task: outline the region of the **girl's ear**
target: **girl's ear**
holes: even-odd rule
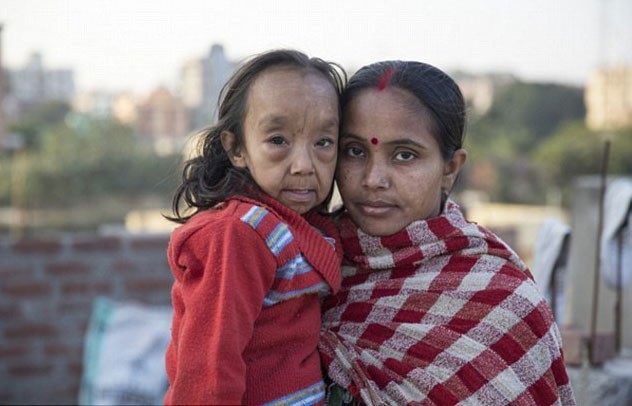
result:
[[[442,181],[442,190],[450,191],[462,167],[466,160],[467,156],[466,150],[462,149],[457,149],[454,153],[451,159],[445,162],[444,167],[444,171]]]
[[[235,146],[236,142],[236,138],[235,134],[229,131],[222,131],[220,135],[220,139],[223,147],[230,161],[234,167],[247,168],[245,157],[241,147]]]

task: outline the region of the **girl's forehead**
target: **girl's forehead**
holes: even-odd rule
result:
[[[259,82],[283,82],[287,80],[287,78],[294,78],[298,80],[309,81],[323,81],[333,87],[328,78],[325,74],[317,70],[306,67],[290,65],[276,65],[267,67],[256,74],[252,83],[251,87]]]

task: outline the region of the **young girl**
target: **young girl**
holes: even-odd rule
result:
[[[174,311],[171,342],[165,355],[170,385],[165,398],[165,404],[318,404],[324,400],[324,387],[317,347],[321,322],[319,294],[334,292],[339,288],[341,249],[334,226],[317,213],[330,199],[337,154],[340,94],[344,75],[337,66],[295,51],[280,50],[261,54],[243,65],[232,77],[224,88],[217,123],[204,134],[201,155],[186,162],[182,183],[173,200],[174,220],[184,224],[174,231],[168,249],[168,258],[175,280],[172,291]],[[179,209],[183,200],[194,213],[184,213]]]
[[[351,78],[342,98],[343,112],[337,182],[346,211],[338,222],[345,256],[341,291],[326,301],[323,322],[324,332],[320,347],[329,377],[333,380],[330,404],[348,400],[351,394],[357,403],[399,405],[574,405],[574,397],[564,365],[560,334],[548,307],[520,257],[490,231],[466,220],[458,205],[447,197],[466,159],[463,143],[465,124],[465,101],[456,83],[441,70],[421,62],[385,61],[363,67]]]

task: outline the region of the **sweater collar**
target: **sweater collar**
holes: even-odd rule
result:
[[[226,200],[237,200],[264,207],[275,214],[289,226],[302,254],[312,266],[328,283],[334,292],[339,289],[341,280],[340,271],[340,265],[342,257],[342,247],[338,230],[333,222],[318,213],[315,209],[303,215],[289,208],[267,194],[261,193],[256,200],[242,196],[234,196]],[[331,245],[322,234],[335,239],[335,245]]]

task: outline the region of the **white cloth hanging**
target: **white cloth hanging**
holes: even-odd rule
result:
[[[560,257],[567,254],[564,250],[567,239],[570,235],[572,229],[566,224],[557,219],[551,218],[545,221],[540,227],[535,241],[533,263],[531,270],[538,287],[540,291],[550,305],[554,294],[555,295],[557,306],[555,310],[555,319],[560,321],[563,314],[564,300],[564,283],[566,258]],[[552,291],[553,276],[556,278],[556,292]],[[557,272],[553,275],[557,267]]]
[[[620,178],[608,184],[604,202],[604,217],[602,237],[601,242],[600,269],[602,277],[610,287],[614,288],[618,287],[617,275],[619,263],[622,274],[622,286],[626,285],[632,277],[632,179],[626,178]],[[621,253],[619,248],[621,243]]]

